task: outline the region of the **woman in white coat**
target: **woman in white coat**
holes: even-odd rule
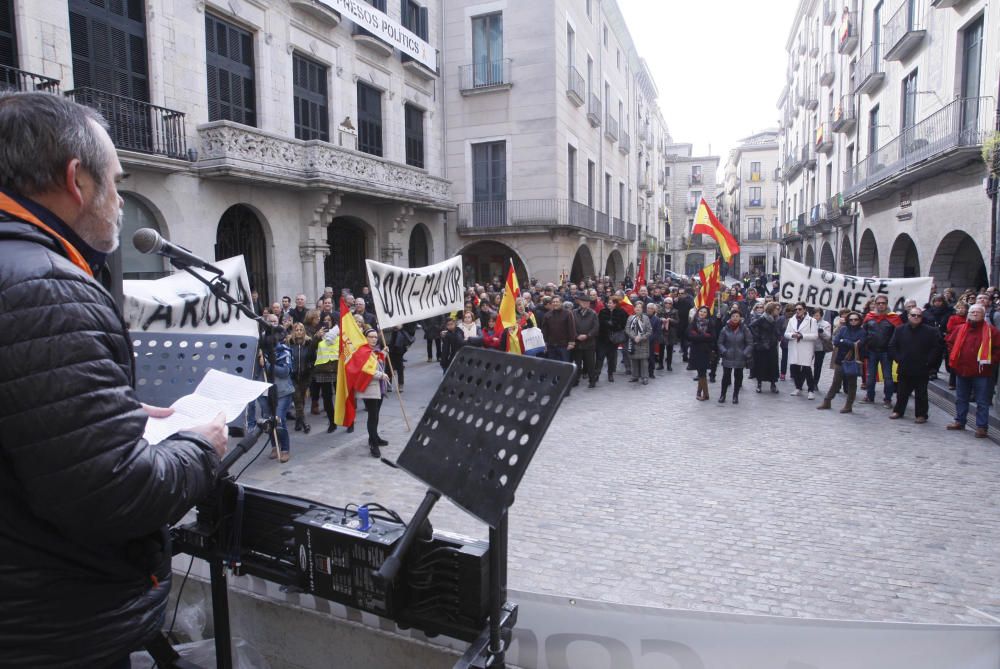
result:
[[[809,315],[804,302],[800,302],[795,305],[794,315],[788,319],[784,337],[788,342],[788,361],[790,365],[795,388],[791,395],[799,395],[805,382],[808,392],[808,399],[815,399],[816,386],[812,368],[814,360],[814,345],[819,335],[819,329],[816,320]]]

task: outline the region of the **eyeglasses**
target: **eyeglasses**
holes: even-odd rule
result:
[[[921,318],[923,314],[911,313],[907,315],[911,318]]]
[[[878,305],[887,305],[887,302],[885,301],[876,301],[875,304]]]

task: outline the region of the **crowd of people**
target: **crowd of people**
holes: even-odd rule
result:
[[[890,312],[888,296],[877,295],[860,310],[832,312],[778,301],[778,281],[757,275],[724,286],[715,304],[694,307],[699,285],[679,279],[652,280],[640,286],[601,278],[556,284],[530,281],[515,302],[517,328],[497,326],[503,291],[500,280],[468,287],[463,310],[379,332],[371,296],[365,287],[357,298],[345,290],[341,295],[374,348],[387,354],[372,385],[361,393],[367,411],[370,454],[377,457],[386,441],[377,433],[380,403],[393,384],[403,392],[407,351],[420,336],[426,346],[426,359],[446,370],[458,348],[468,345],[510,351],[510,339],[537,328],[545,344],[524,353],[576,364],[575,388],[583,380],[594,389],[603,378],[614,384],[620,369],[629,383],[646,386],[658,374],[673,373],[676,356],[696,383],[695,399],[707,402],[721,370],[716,402],[738,404],[745,380],[759,393],[778,394],[780,382],[791,381],[790,395],[816,399],[825,369],[830,382],[815,408],[829,410],[838,395],[845,397],[840,413],[852,414],[860,384],[861,403],[876,404],[878,387],[891,420],[903,417],[913,396],[915,423],[924,424],[929,416],[928,382],[944,373],[956,395],[954,419],[947,429],[964,430],[971,403],[976,403],[975,436],[987,437],[989,409],[995,388],[1000,348],[1000,293],[994,288],[959,294],[949,288],[922,305],[908,300],[901,313]],[[284,330],[272,372],[279,387],[279,413],[291,412],[295,431],[310,432],[310,416],[326,415],[328,433],[336,431],[333,409],[340,319],[332,286],[310,307],[303,293],[259,309]],[[290,456],[286,428],[270,456],[286,463]]]

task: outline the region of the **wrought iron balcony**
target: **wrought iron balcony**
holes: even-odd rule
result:
[[[826,215],[827,221],[835,225],[850,223],[850,219],[847,215],[848,209],[844,204],[842,193],[837,193],[829,198]]]
[[[882,45],[878,44],[871,44],[857,61],[856,76],[857,85],[854,92],[857,94],[872,93],[881,86],[885,78],[885,74],[881,59]]]
[[[837,4],[832,0],[824,0],[823,5],[823,26],[832,26],[836,18]]]
[[[611,113],[606,114],[605,131],[605,137],[613,142],[618,140],[618,121]]]
[[[821,64],[819,79],[820,86],[828,86],[832,84],[835,78],[835,73],[836,55],[832,52],[824,54]]]
[[[60,84],[59,80],[36,74],[8,66],[0,65],[0,92],[16,91],[25,92],[30,92],[34,91],[41,92],[58,93]]]
[[[924,2],[916,0],[912,1],[904,0],[901,6],[889,19],[884,28],[886,50],[885,61],[902,60],[911,54],[922,42],[927,34],[924,12]]]
[[[511,73],[511,59],[507,58],[494,61],[481,60],[467,65],[460,66],[459,70],[460,80],[460,90],[463,95],[467,95],[496,90],[508,89],[512,86]]]
[[[828,154],[833,147],[833,137],[828,123],[825,122],[818,124],[815,135],[815,147],[816,151]]]
[[[631,147],[630,140],[630,136],[628,132],[623,131],[619,143],[619,151],[623,154],[629,154]]]
[[[807,110],[814,110],[818,107],[819,103],[816,84],[810,82],[805,89],[804,104]]]
[[[107,121],[110,128],[109,133],[114,144],[118,149],[182,159],[187,159],[185,123],[185,113],[161,107],[145,102],[90,88],[79,88],[66,92],[65,95],[86,106],[96,109]]]
[[[815,204],[811,209],[808,224],[811,227],[816,226],[827,219],[827,205],[824,203]]]
[[[505,232],[550,232],[558,229],[587,231],[627,241],[628,230],[622,219],[611,219],[606,212],[598,212],[585,204],[567,199],[535,199],[531,200],[508,200],[462,203],[457,206],[457,230],[459,234],[484,234],[488,235]]]
[[[966,0],[931,0],[931,6],[935,8],[948,8],[956,6],[960,4]]]
[[[816,167],[817,160],[815,152],[812,145],[808,143],[801,147],[801,158],[804,168],[810,170],[814,170]]]
[[[785,157],[783,167],[782,179],[787,182],[794,178],[803,168],[803,163],[801,157],[801,153],[798,148],[792,148]]]
[[[599,127],[601,123],[602,108],[600,99],[596,94],[592,93],[590,94],[587,117],[592,127]]]
[[[628,241],[635,241],[637,238],[637,226],[632,223],[626,223],[625,238]]]
[[[979,152],[984,139],[990,134],[994,117],[995,101],[990,97],[957,99],[904,131],[871,154],[845,173],[845,200],[866,200],[879,195],[888,188],[897,189],[928,175],[956,169],[980,159]]]
[[[743,241],[761,241],[765,238],[760,229],[756,230],[752,230],[743,235]]]
[[[688,185],[703,185],[704,178],[702,173],[693,173],[689,175]]]
[[[858,43],[857,12],[843,12],[841,17],[838,29],[838,53],[842,54],[848,54],[853,52]]]
[[[748,173],[747,180],[754,183],[762,182],[766,179],[763,173],[759,171],[752,171]]]
[[[745,205],[747,209],[752,209],[763,208],[764,204],[764,200],[759,198],[757,199],[748,199]]]
[[[852,132],[856,125],[856,109],[854,95],[853,93],[849,93],[842,96],[838,104],[830,111],[830,121],[831,127],[834,132],[840,132],[848,134]]]
[[[685,214],[693,214],[697,212],[700,202],[695,202],[689,201],[685,207]]]
[[[797,45],[797,51],[799,55],[804,55],[807,51],[807,41],[804,37],[800,36]]]
[[[578,107],[583,106],[586,101],[586,88],[584,78],[574,65],[568,65],[568,70],[567,97]]]

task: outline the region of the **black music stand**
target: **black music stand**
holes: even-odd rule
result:
[[[473,347],[460,348],[396,464],[431,487],[390,557],[375,575],[392,581],[402,564],[405,554],[441,494],[489,526],[490,560],[490,624],[455,666],[462,669],[469,667],[503,667],[505,650],[510,640],[510,631],[516,621],[517,606],[506,603],[507,513],[525,472],[574,377],[574,365],[522,355],[514,355]]]

